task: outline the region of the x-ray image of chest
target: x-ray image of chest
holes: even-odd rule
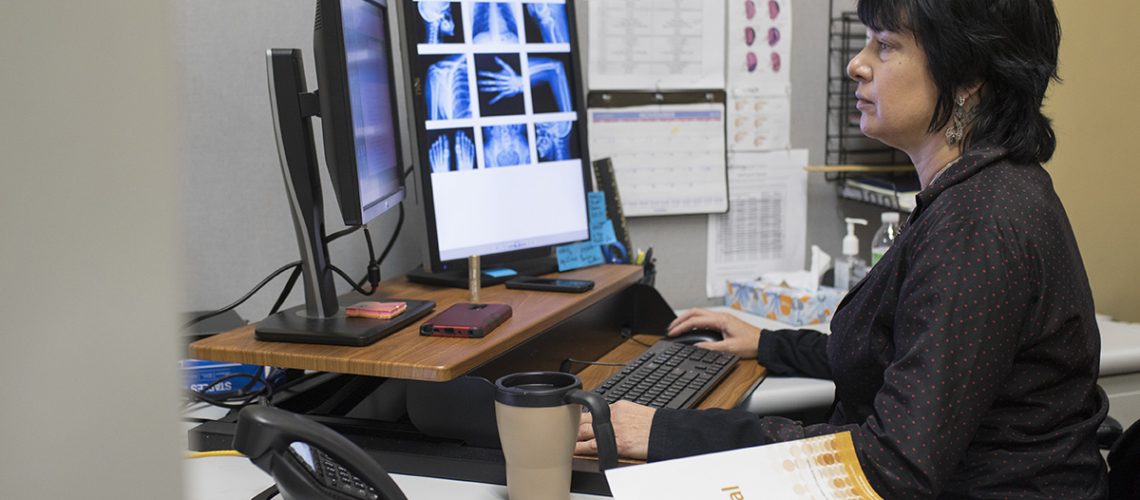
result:
[[[424,86],[424,95],[428,120],[444,120],[468,118],[472,117],[467,63],[466,54],[447,55],[436,58],[426,56],[422,59],[426,68],[423,78]]]
[[[462,12],[461,5],[457,2],[435,1],[423,1],[415,3],[420,21],[418,42],[428,44],[457,43],[464,43]]]
[[[477,76],[478,98],[481,116],[521,115],[525,113],[524,90],[525,83],[520,70],[520,58],[518,54],[476,54],[475,61]]]
[[[472,170],[476,168],[476,157],[473,128],[460,128],[459,129],[433,130],[428,131],[428,160],[432,173],[455,171]]]
[[[532,108],[534,113],[569,112],[574,111],[567,71],[568,63],[567,56],[560,54],[544,54],[540,56],[533,55],[528,58],[531,86]]]
[[[519,42],[518,29],[518,22],[511,4],[499,2],[491,3],[475,3],[473,7],[472,20],[472,41],[477,44],[500,43],[515,44]]]
[[[529,143],[527,137],[526,126],[522,124],[510,125],[486,126],[482,128],[484,159],[484,168],[506,167],[527,164],[531,163]]]
[[[535,133],[536,148],[539,162],[559,161],[580,158],[580,153],[576,123],[571,121],[560,121],[558,122],[543,122],[535,124]]]
[[[526,37],[527,43],[569,43],[569,31],[565,4],[549,3],[524,3],[524,12]]]

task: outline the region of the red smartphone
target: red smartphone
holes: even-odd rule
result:
[[[512,316],[512,311],[509,305],[503,304],[487,304],[457,303],[431,318],[420,327],[420,334],[424,336],[437,336],[474,338],[483,337]]]

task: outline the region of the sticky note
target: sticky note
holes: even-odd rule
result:
[[[617,240],[612,220],[606,219],[601,222],[592,222],[590,225],[590,241],[598,245],[608,245],[616,242]]]
[[[606,212],[606,205],[604,193],[599,191],[588,192],[588,219],[591,223],[604,221],[607,217]]]
[[[580,242],[557,247],[556,251],[558,263],[558,270],[561,272],[604,263],[604,259],[600,247],[592,242]]]
[[[487,269],[482,269],[482,273],[495,278],[516,276],[518,274],[515,270],[507,268],[491,268]]]

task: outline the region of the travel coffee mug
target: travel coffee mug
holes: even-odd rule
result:
[[[496,420],[506,464],[508,495],[511,500],[568,500],[570,493],[571,467],[581,414],[580,405],[585,406],[593,415],[592,425],[598,445],[599,468],[604,471],[617,465],[617,451],[608,405],[601,396],[582,390],[582,382],[573,374],[558,372],[527,372],[503,376],[496,381]]]

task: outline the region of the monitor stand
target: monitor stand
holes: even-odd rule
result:
[[[436,304],[431,301],[369,297],[357,294],[351,294],[361,300],[381,301],[401,301],[407,304],[406,310],[398,316],[387,320],[353,317],[347,317],[342,310],[330,317],[311,317],[307,315],[303,305],[284,310],[268,317],[258,323],[254,336],[259,340],[267,341],[309,343],[355,346],[366,346],[402,329],[428,314]]]
[[[482,286],[489,286],[503,283],[517,276],[540,276],[558,271],[557,260],[550,255],[536,258],[515,260],[504,262],[486,264],[482,271],[480,281]],[[447,269],[436,272],[430,272],[421,266],[407,273],[407,279],[412,282],[436,286],[468,289],[468,274],[466,261],[456,261]],[[496,270],[508,270],[514,273],[497,273]]]

